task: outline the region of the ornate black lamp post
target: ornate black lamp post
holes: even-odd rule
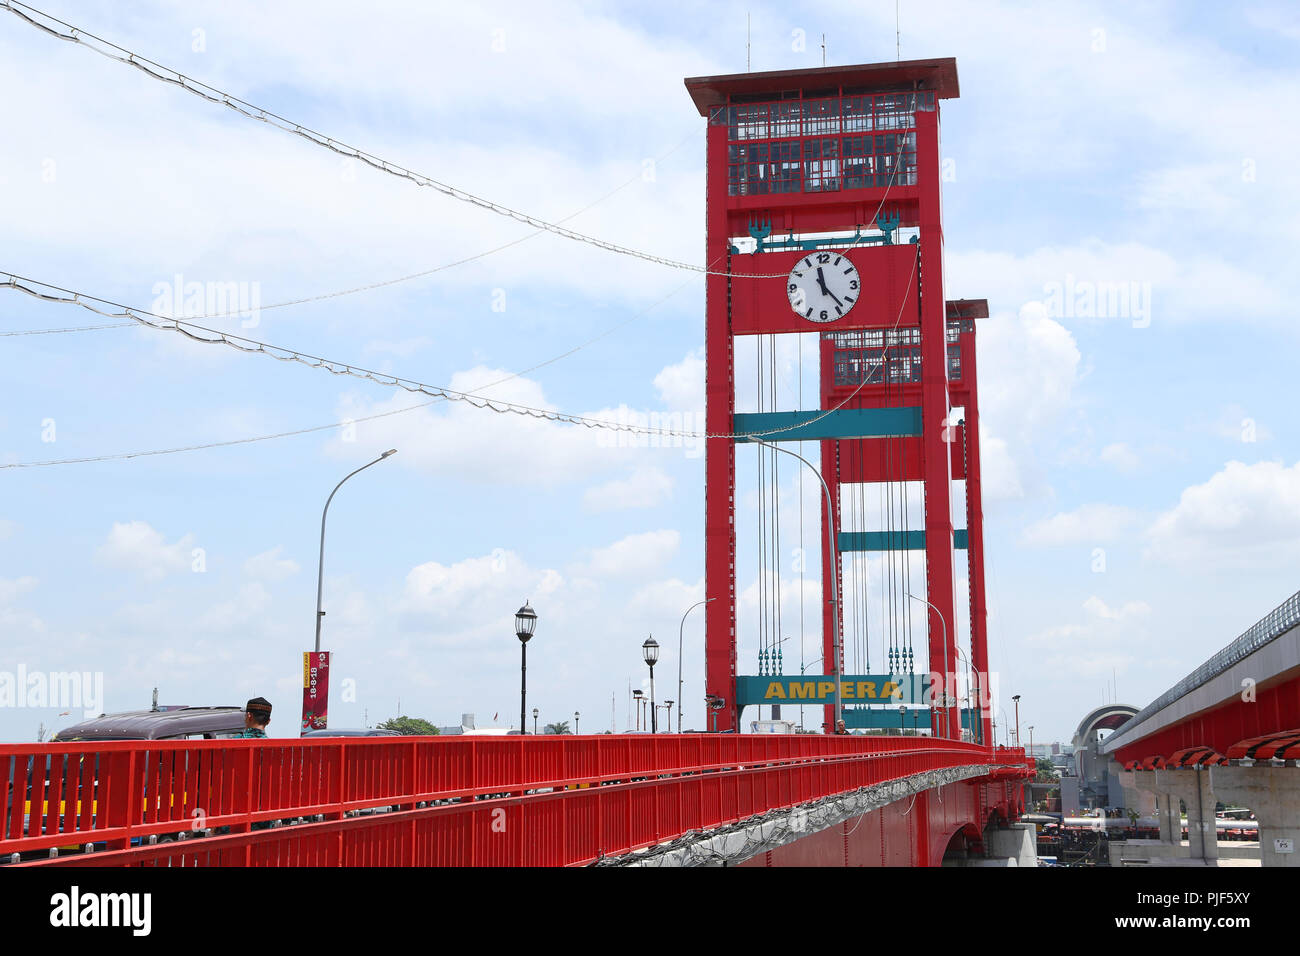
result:
[[[657,733],[657,714],[654,701],[654,683],[653,668],[659,658],[660,646],[651,635],[643,644],[643,657],[650,670],[650,702],[652,733]]]
[[[525,715],[526,711],[526,646],[535,631],[537,616],[527,602],[517,612],[515,617],[516,629],[516,634],[521,644],[521,709],[520,734],[526,733]]]

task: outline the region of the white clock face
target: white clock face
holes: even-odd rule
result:
[[[823,323],[835,321],[848,313],[860,297],[860,277],[852,262],[842,254],[822,251],[809,254],[798,262],[790,273],[787,285],[788,297],[793,311],[809,321]]]

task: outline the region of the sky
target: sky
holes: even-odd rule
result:
[[[998,675],[1000,728],[1015,692],[1036,740],[1068,740],[1086,712],[1111,698],[1140,708],[1294,592],[1300,547],[1300,440],[1290,407],[1297,333],[1285,316],[1298,288],[1291,253],[1300,232],[1299,133],[1285,104],[1300,101],[1300,17],[1292,5],[1122,4],[908,3],[856,2],[714,4],[702,21],[698,4],[134,3],[43,1],[48,13],[332,137],[492,200],[620,245],[695,264],[704,256],[704,129],[681,78],[746,70],[746,13],[753,70],[801,68],[830,65],[955,56],[963,95],[942,102],[946,297],[990,300],[978,329],[991,667]],[[162,704],[236,704],[259,694],[273,701],[272,735],[297,736],[302,653],[312,645],[321,507],[338,480],[391,447],[399,452],[347,482],[331,504],[325,552],[323,646],[334,653],[330,725],[356,727],[404,713],[448,725],[473,712],[481,725],[518,723],[520,653],[512,615],[526,599],[539,615],[528,657],[528,710],[593,731],[628,727],[628,691],[647,677],[639,647],[648,634],[664,645],[655,694],[686,702],[686,726],[703,727],[703,615],[681,616],[703,596],[703,453],[690,439],[653,448],[616,434],[437,402],[382,385],[135,326],[26,336],[9,333],[115,323],[92,312],[0,291],[0,673],[102,674],[101,711],[147,708],[155,686]],[[703,280],[694,274],[546,234],[340,156],[49,35],[0,9],[0,87],[8,92],[0,140],[0,269],[156,312],[178,288],[234,283],[256,314],[207,321],[214,328],[381,372],[533,406],[612,420],[650,414],[703,417]],[[786,672],[818,656],[817,485],[782,465],[782,549],[808,548],[808,572],[782,575]],[[738,455],[740,671],[757,673],[756,458]],[[0,707],[0,740],[24,741],[79,720],[82,710],[21,699]],[[782,341],[777,357],[783,401],[798,403],[816,374],[813,348]],[[350,422],[304,434],[179,453],[40,467],[10,466],[227,442]],[[1097,288],[1127,291],[1127,300],[1091,301]]]

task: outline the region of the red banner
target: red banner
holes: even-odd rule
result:
[[[301,730],[326,729],[327,725],[329,666],[330,651],[303,652],[303,697]]]

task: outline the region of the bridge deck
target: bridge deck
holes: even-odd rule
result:
[[[0,745],[0,855],[22,854],[20,865],[580,865],[777,809],[936,769],[995,764],[993,779],[1027,776],[1024,752],[919,737],[718,735],[703,734],[463,738],[342,738]],[[63,848],[62,855],[47,859],[50,848]]]

